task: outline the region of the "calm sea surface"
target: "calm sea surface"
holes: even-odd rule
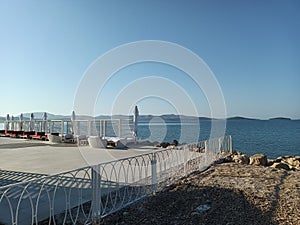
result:
[[[250,155],[257,153],[263,153],[268,155],[268,158],[274,158],[287,155],[300,155],[300,120],[228,120],[226,124],[226,135],[231,135],[233,140],[233,149],[244,153]],[[200,130],[198,125],[191,123],[183,123],[182,125],[178,123],[159,124],[139,124],[139,139],[143,140],[160,141],[158,142],[166,141],[171,143],[174,139],[178,140],[182,143],[187,142],[185,143],[195,142],[196,139],[201,140],[205,140],[210,137],[211,121],[200,121]]]
[[[233,149],[244,153],[250,155],[257,153],[262,153],[267,154],[269,158],[275,158],[279,156],[292,155],[300,155],[300,120],[248,120],[238,119],[236,120],[228,120],[226,124],[226,135],[231,135],[233,142]],[[138,128],[138,138],[141,140],[146,140],[162,142],[165,141],[172,143],[175,138],[180,143],[192,143],[210,138],[222,136],[222,134],[211,134],[211,120],[204,120],[197,124],[196,122],[169,123],[165,123],[161,120],[151,123],[139,123]],[[115,132],[108,132],[113,131],[112,127],[107,127],[107,131],[106,136],[114,136]],[[223,122],[218,121],[216,124],[222,125]],[[126,133],[130,134],[133,133],[129,129]],[[60,132],[60,127],[59,125],[57,132]],[[64,130],[69,130],[66,126]],[[3,129],[3,123],[1,129]]]

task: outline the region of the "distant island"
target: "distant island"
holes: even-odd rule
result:
[[[164,115],[140,115],[138,120],[142,123],[146,123],[150,122],[153,118],[160,118],[167,123],[176,123],[184,121],[185,122],[192,122],[196,120],[203,121],[218,120],[222,120],[220,119],[205,117],[188,116],[184,115],[166,114]],[[107,115],[101,115],[93,117],[91,116],[84,115],[75,116],[77,117],[77,119],[85,120],[98,119],[132,119],[133,115],[115,115],[111,116]],[[235,117],[230,117],[226,119],[230,121],[233,120],[271,120],[292,120],[291,118],[283,117],[276,117],[268,119],[264,119],[250,118],[239,116],[233,116]],[[71,117],[71,115],[57,115],[49,113],[47,113],[49,121],[50,120],[69,120]],[[43,112],[34,112],[33,114],[35,119],[42,119]],[[23,115],[25,120],[29,120],[30,118],[30,113],[24,113]],[[14,119],[17,120],[19,119],[19,115],[14,115]],[[6,120],[6,117],[2,116],[0,116],[0,120]]]
[[[238,116],[235,116],[237,117],[231,117],[226,119],[229,120],[259,120],[261,119],[250,118],[242,117]]]
[[[271,118],[268,120],[293,120],[290,118],[281,117],[277,117],[275,118]]]

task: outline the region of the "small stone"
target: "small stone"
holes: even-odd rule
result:
[[[210,209],[211,207],[209,205],[205,204],[203,205],[199,205],[194,211],[199,213],[204,212]]]
[[[193,211],[191,214],[193,216],[197,216],[201,214],[198,212]]]

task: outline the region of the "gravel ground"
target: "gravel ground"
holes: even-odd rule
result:
[[[135,204],[111,215],[103,219],[100,224],[175,224],[192,224],[241,225],[300,225],[300,171],[289,171],[260,166],[244,165],[233,163],[223,163],[211,167],[202,173],[196,172],[180,180],[153,196],[141,202]]]

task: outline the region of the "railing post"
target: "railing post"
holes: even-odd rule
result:
[[[121,119],[118,120],[119,126],[119,136],[121,139],[122,135],[122,131],[121,124]]]
[[[103,133],[102,130],[102,120],[99,120],[99,136],[102,137],[103,136],[102,133]]]
[[[100,221],[101,213],[100,205],[101,199],[100,187],[101,183],[100,168],[100,166],[98,165],[96,166],[91,167],[92,177],[91,181],[92,191],[92,200],[91,204],[92,210],[92,220],[94,223],[98,223]]]
[[[80,121],[76,121],[76,133],[77,135],[81,135],[80,130]]]
[[[63,136],[64,132],[64,121],[62,119],[61,124],[61,135],[63,138],[64,134]]]
[[[102,134],[105,138],[106,136],[106,122],[107,121],[103,120],[103,134]]]
[[[208,155],[209,149],[208,150],[209,144],[208,146],[208,141],[207,139],[204,143],[205,149],[205,166],[207,166],[208,159]]]
[[[91,121],[88,121],[88,125],[87,123],[88,127],[88,133],[87,131],[89,137],[90,136],[92,135],[92,126]]]
[[[157,187],[156,184],[157,186],[157,165],[156,154],[154,153],[152,154],[151,165],[151,176],[152,180],[151,182],[152,192],[156,192],[155,191]]]
[[[232,152],[232,138],[230,134],[229,136],[229,150],[231,154]]]
[[[187,155],[189,152],[189,146],[186,147],[186,145],[183,149],[183,158],[184,162],[183,160],[184,165],[183,163],[184,167],[184,174],[186,177],[187,173],[187,164],[188,158],[187,160]]]

